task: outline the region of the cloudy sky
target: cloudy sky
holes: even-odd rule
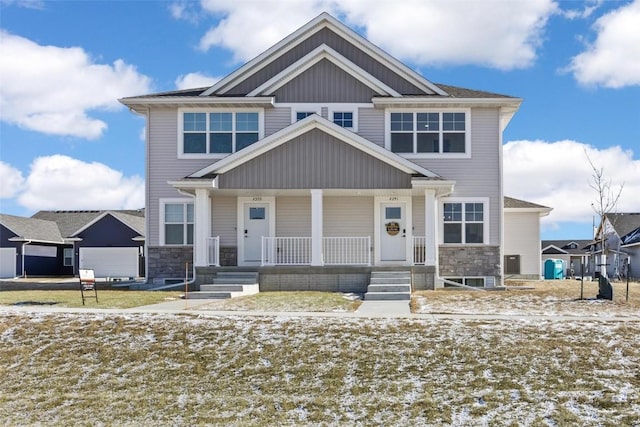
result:
[[[210,85],[325,10],[329,12],[434,82],[523,97],[524,103],[504,134],[505,194],[555,208],[543,222],[543,238],[590,238],[595,192],[590,187],[593,173],[587,155],[615,188],[624,185],[618,211],[640,211],[640,0],[613,1],[491,0],[341,0],[314,0],[78,1],[0,0],[0,213],[28,216],[42,209],[113,209],[138,208],[144,205],[144,120],[117,103],[118,98],[146,93]]]

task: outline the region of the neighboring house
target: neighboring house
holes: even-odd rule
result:
[[[73,263],[72,259],[73,247],[71,243],[64,240],[56,223],[51,221],[0,214],[0,278],[12,278],[17,276],[68,275],[73,275]]]
[[[505,278],[534,279],[541,279],[540,266],[541,262],[540,245],[540,218],[549,215],[552,208],[509,197],[504,197],[504,270]]]
[[[185,265],[195,265],[196,283],[202,283],[203,277],[219,270],[247,270],[259,272],[261,289],[365,289],[370,272],[375,269],[411,269],[414,289],[440,287],[442,277],[474,286],[492,286],[502,283],[503,234],[502,133],[521,103],[520,98],[432,83],[325,12],[210,87],[138,96],[121,99],[131,110],[146,117],[147,139],[146,191],[147,239],[147,276],[152,283],[185,276]]]
[[[605,241],[604,247],[607,276],[613,279],[625,277],[628,263],[631,262],[632,273],[637,277],[637,271],[640,266],[639,258],[640,252],[638,245],[638,235],[640,235],[640,213],[610,213],[605,215],[604,220],[596,230],[594,241],[591,247],[592,259],[595,264],[598,271],[603,263],[602,252],[602,236]]]
[[[6,215],[0,215],[1,232],[0,241],[2,257],[2,277],[8,277],[38,275],[77,275],[79,269],[93,269],[97,277],[136,277],[144,275],[144,210],[114,210],[110,211],[87,210],[83,211],[41,211],[29,218]]]
[[[636,279],[640,278],[640,226],[626,235],[624,237],[623,235],[621,248],[629,255],[627,259],[627,267],[628,277]]]
[[[594,240],[543,240],[541,244],[542,261],[539,267],[541,271],[544,271],[544,264],[547,259],[559,259],[564,262],[565,270],[563,273],[565,277],[580,276],[580,275],[593,277],[595,268],[593,264],[590,260],[590,246]]]

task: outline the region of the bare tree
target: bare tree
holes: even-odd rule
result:
[[[600,265],[601,275],[607,278],[607,271],[606,266],[609,249],[607,246],[607,239],[612,231],[604,229],[606,225],[605,220],[607,215],[615,212],[616,208],[624,187],[624,183],[618,186],[614,186],[611,179],[606,178],[603,167],[596,167],[585,149],[585,154],[592,169],[592,178],[589,185],[596,193],[596,198],[595,202],[591,204],[593,210],[600,220],[599,233],[596,237],[596,245],[599,242],[601,253]]]

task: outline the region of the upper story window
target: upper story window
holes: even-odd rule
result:
[[[469,145],[469,136],[466,112],[450,111],[390,111],[388,115],[388,130],[387,147],[390,151],[401,154],[432,155],[448,155],[452,157],[466,157],[470,154]]]
[[[487,213],[486,202],[474,201],[466,202],[463,201],[459,202],[446,202],[442,204],[443,220],[443,243],[478,244],[484,244],[487,236]]]
[[[207,112],[195,111],[181,111],[181,144],[180,154],[190,156],[207,155],[226,155],[240,150],[259,140],[262,136],[261,112],[257,111],[211,111]]]
[[[317,114],[315,112],[311,111],[299,111],[295,113],[296,115],[296,121],[302,120],[303,119],[313,114]]]
[[[342,127],[350,129],[354,127],[353,112],[342,112],[335,111],[333,114],[333,122],[338,125]]]
[[[187,202],[168,200],[170,201],[161,201],[161,214],[163,219],[161,223],[161,244],[168,245],[192,245],[194,232],[194,206],[192,202]]]
[[[361,108],[369,109],[373,109],[373,105],[364,103],[281,103],[276,106],[282,108],[289,107],[291,110],[291,122],[292,124],[314,114],[327,120],[352,132],[358,133],[358,113]]]

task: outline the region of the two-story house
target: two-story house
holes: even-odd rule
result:
[[[196,279],[218,268],[259,271],[261,289],[364,289],[371,270],[401,268],[412,270],[414,288],[434,288],[447,279],[473,286],[490,286],[502,283],[503,202],[502,133],[522,101],[518,98],[432,83],[325,12],[210,87],[130,97],[119,100],[131,110],[146,117],[147,135],[146,192],[147,276],[152,283],[185,276],[185,266],[194,264]]]

